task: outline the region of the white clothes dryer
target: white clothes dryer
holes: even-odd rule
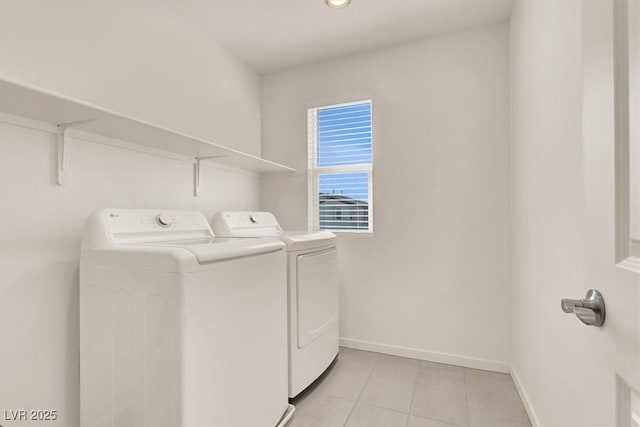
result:
[[[339,348],[338,339],[338,283],[337,260],[337,239],[335,234],[326,231],[314,232],[284,232],[275,217],[270,212],[219,212],[212,218],[212,227],[216,235],[227,237],[276,237],[286,244],[288,256],[288,275],[289,365],[289,397],[295,397],[321,375],[337,356]]]
[[[81,425],[194,426],[273,426],[285,424],[293,409],[287,398],[286,254],[282,242],[274,238],[230,239],[215,237],[204,215],[194,211],[164,211],[105,209],[91,215],[86,224],[82,247],[80,271]]]

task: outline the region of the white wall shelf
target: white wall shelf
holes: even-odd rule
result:
[[[263,174],[282,173],[294,173],[295,169],[215,143],[156,125],[59,94],[0,77],[0,111],[58,125],[60,130],[58,142],[59,150],[59,184],[64,183],[64,130],[69,127],[100,135],[182,155],[193,157],[196,167],[195,194],[197,195],[199,160],[217,163]]]

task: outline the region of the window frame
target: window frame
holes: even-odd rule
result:
[[[367,173],[368,196],[367,207],[367,229],[322,229],[340,235],[358,235],[369,236],[373,235],[373,174],[374,152],[374,135],[373,102],[372,98],[354,101],[324,105],[307,108],[307,130],[308,178],[308,231],[313,232],[320,231],[319,204],[319,185],[320,175],[343,173]],[[319,110],[363,104],[369,102],[371,114],[371,162],[367,163],[333,166],[318,166],[318,137],[317,133],[318,125],[317,115]]]

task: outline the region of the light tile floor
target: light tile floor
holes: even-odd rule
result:
[[[321,378],[292,402],[297,407],[289,427],[335,427],[339,426],[356,427],[440,427],[463,426],[510,427],[531,426],[512,379],[509,375],[374,353],[345,348],[341,348],[338,358]]]

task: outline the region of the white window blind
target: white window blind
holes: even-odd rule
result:
[[[309,230],[329,230],[343,232],[372,232],[372,104],[370,100],[308,109],[309,197]]]

